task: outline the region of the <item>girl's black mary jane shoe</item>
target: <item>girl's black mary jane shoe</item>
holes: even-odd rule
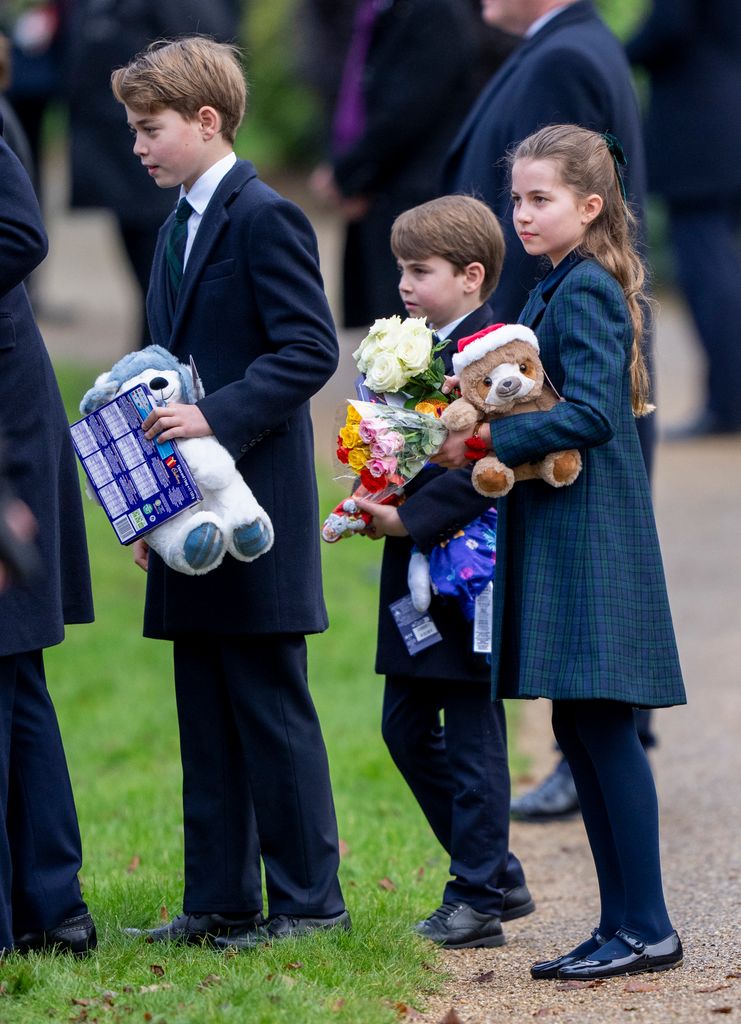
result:
[[[667,938],[655,943],[646,943],[622,929],[616,932],[616,936],[629,947],[629,953],[609,959],[595,959],[585,958],[561,967],[558,972],[558,978],[566,980],[589,980],[667,970],[680,966],[683,958],[683,949],[678,935],[675,930]]]

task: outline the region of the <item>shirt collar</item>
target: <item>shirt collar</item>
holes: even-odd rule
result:
[[[237,159],[235,153],[231,152],[208,168],[196,181],[187,193],[181,184],[179,199],[185,196],[195,212],[199,215],[203,214],[209,202],[221,181],[235,164]]]
[[[441,328],[435,331],[436,334],[440,340],[445,340],[451,335],[458,326],[469,314],[467,313]]]
[[[543,15],[530,25],[525,34],[525,38],[528,39],[535,35],[539,31],[549,22],[570,5],[564,4],[550,10]]]

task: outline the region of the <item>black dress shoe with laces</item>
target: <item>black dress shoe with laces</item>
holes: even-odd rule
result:
[[[458,949],[464,948],[495,947],[503,945],[506,941],[502,929],[500,916],[479,913],[468,904],[447,902],[441,905],[426,919],[418,923],[415,927],[417,934],[445,948]]]
[[[660,942],[647,943],[620,928],[614,937],[621,942],[615,944],[614,953],[612,940],[598,951],[601,955],[578,960],[561,968],[558,975],[560,979],[589,980],[668,970],[679,966],[683,959],[683,949],[678,934],[674,931]]]
[[[510,814],[513,819],[518,821],[543,823],[551,821],[565,820],[576,816],[580,811],[578,798],[572,775],[567,762],[563,759],[551,773],[540,784],[530,791],[512,799],[510,807]]]
[[[535,911],[535,904],[526,885],[523,885],[504,890],[504,900],[501,921],[506,922],[514,920],[528,915]]]
[[[45,931],[24,933],[14,941],[14,951],[21,953],[27,953],[32,950],[54,949],[81,957],[86,955],[97,947],[97,937],[95,925],[90,914],[86,913],[64,920],[54,928]]]
[[[255,932],[264,921],[260,911],[240,918],[225,917],[217,913],[181,914],[168,923],[153,929],[125,928],[124,932],[131,937],[143,937],[149,942],[177,942],[200,945],[205,943],[213,944],[217,938],[226,937],[235,932],[244,933],[248,931]]]
[[[594,945],[598,948],[606,943],[609,939],[599,933],[595,928],[591,934],[591,942],[587,941],[570,953],[548,961],[538,962],[532,965],[530,969],[531,977],[535,980],[543,980],[557,978],[561,968],[583,959],[588,955],[589,945]]]
[[[288,915],[276,915],[269,918],[267,922],[259,927],[251,929],[232,929],[228,935],[217,938],[214,943],[218,948],[243,950],[289,938],[300,937],[316,931],[324,931],[337,928],[348,932],[351,928],[350,914],[346,910],[338,915],[326,918],[296,917]]]

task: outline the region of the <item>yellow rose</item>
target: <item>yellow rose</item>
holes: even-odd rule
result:
[[[348,463],[353,472],[360,473],[365,466],[370,456],[369,448],[365,446],[358,446],[349,451],[348,458]]]
[[[351,449],[360,444],[360,437],[357,426],[356,424],[349,424],[339,431],[340,437],[344,446],[349,449]]]
[[[423,400],[416,404],[414,411],[425,414],[434,416],[439,418],[443,409],[445,408],[445,403]]]
[[[356,425],[361,422],[361,416],[357,411],[354,406],[350,405],[348,408],[346,420],[346,425],[349,426],[354,424]]]

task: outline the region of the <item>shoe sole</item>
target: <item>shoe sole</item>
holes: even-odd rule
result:
[[[502,934],[498,934],[487,938],[461,943],[452,943],[448,942],[438,943],[439,948],[448,949],[487,948],[493,948],[502,946],[506,944],[506,937]]]
[[[528,915],[534,912],[537,907],[532,899],[526,903],[519,905],[508,910],[504,910],[501,916],[501,920],[503,923],[512,921]]]
[[[651,966],[649,965],[632,970],[617,971],[611,974],[605,975],[595,978],[595,975],[584,975],[584,977],[579,977],[573,974],[559,974],[555,977],[560,981],[571,980],[583,981],[600,980],[639,975],[645,973],[657,973],[677,968],[683,964],[683,959],[671,963]]]

